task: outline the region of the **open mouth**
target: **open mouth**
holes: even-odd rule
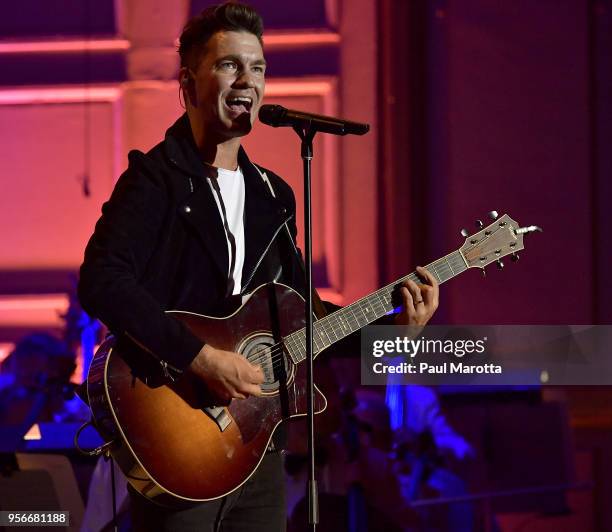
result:
[[[238,113],[249,113],[252,107],[253,103],[252,98],[248,97],[238,96],[234,96],[226,98],[226,104],[233,112]]]

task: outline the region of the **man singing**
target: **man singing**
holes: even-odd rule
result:
[[[186,24],[181,36],[179,82],[187,111],[166,133],[165,139],[148,153],[131,151],[128,168],[120,177],[89,242],[81,270],[79,293],[84,309],[104,322],[117,337],[128,338],[156,359],[170,379],[178,379],[187,372],[222,403],[261,394],[262,370],[241,355],[207,344],[165,311],[174,308],[201,314],[223,316],[235,307],[235,300],[264,283],[276,280],[305,293],[301,259],[294,246],[296,234],[294,194],[289,186],[275,173],[252,164],[241,146],[241,139],[251,131],[264,95],[266,63],[262,46],[263,23],[257,11],[243,4],[229,3],[209,7]],[[179,509],[162,507],[130,489],[134,530],[183,530],[266,531],[286,529],[284,485],[280,452],[270,449],[249,480],[224,498]],[[409,281],[402,289],[404,309],[397,319],[398,323],[425,325],[439,304],[436,280],[422,268],[423,285]]]

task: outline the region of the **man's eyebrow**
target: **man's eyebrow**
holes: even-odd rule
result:
[[[231,60],[238,62],[242,62],[243,60],[244,59],[240,56],[235,54],[229,54],[227,55],[222,57],[217,60],[217,64],[224,61]],[[260,65],[267,65],[267,61],[263,58],[259,58],[252,61],[253,64]]]

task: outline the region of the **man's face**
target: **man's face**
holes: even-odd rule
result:
[[[207,133],[217,135],[222,139],[242,136],[250,132],[263,98],[265,83],[265,62],[262,48],[257,37],[249,32],[220,31],[214,34],[208,42],[195,74],[195,82],[189,96],[197,120],[201,120]]]

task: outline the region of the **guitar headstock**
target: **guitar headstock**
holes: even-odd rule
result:
[[[467,237],[463,246],[461,246],[460,251],[465,259],[468,267],[483,268],[496,261],[500,268],[503,268],[502,258],[510,255],[513,260],[517,260],[519,251],[524,249],[524,234],[536,231],[542,231],[542,229],[536,226],[521,227],[507,215],[497,217],[497,212],[493,211],[494,215],[494,222],[474,234]],[[461,233],[465,236],[465,230]]]

